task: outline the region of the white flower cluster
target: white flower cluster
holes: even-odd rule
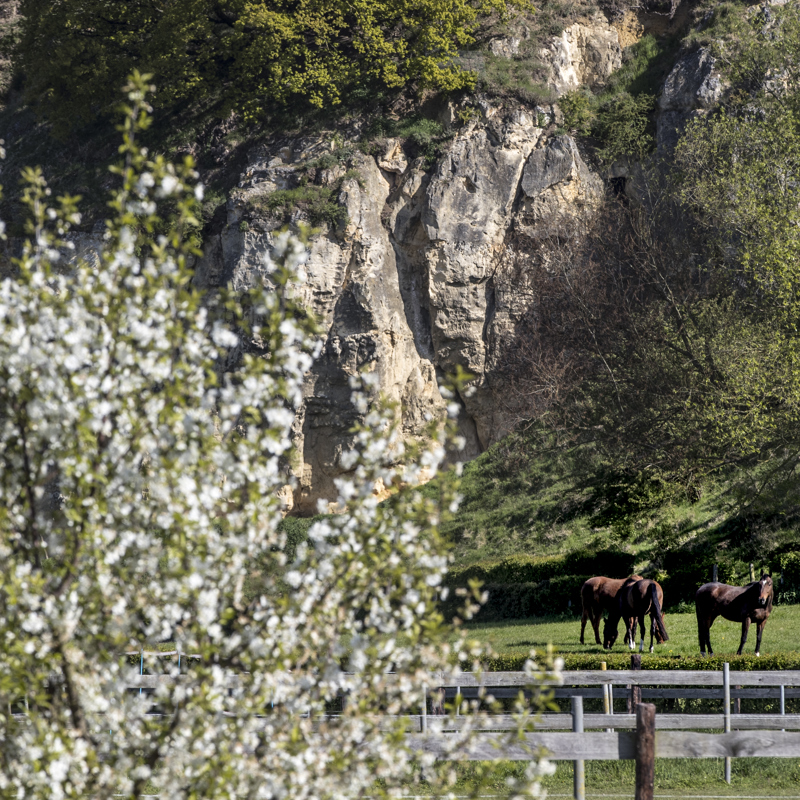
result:
[[[442,461],[447,432],[431,427],[432,447],[413,453],[402,443],[394,414],[356,396],[366,413],[349,479],[338,482],[341,513],[316,523],[288,565],[278,491],[288,480],[285,468],[294,411],[316,348],[312,327],[286,290],[306,258],[300,242],[282,236],[267,271],[271,287],[250,296],[247,313],[230,297],[214,307],[225,309],[225,324],[190,287],[185,242],[197,196],[190,165],[176,169],[148,156],[134,141],[146,94],[141,77],[129,89],[131,108],[125,135],[127,160],[105,249],[97,266],[80,262],[58,272],[51,254],[63,249],[46,224],[54,216],[56,232],[68,229],[75,212],[68,204],[50,214],[44,184],[32,189],[36,234],[12,277],[0,283],[0,616],[0,796],[35,798],[138,796],[152,783],[163,797],[353,798],[367,794],[400,795],[424,772],[432,795],[449,792],[456,773],[434,769],[432,759],[408,749],[400,724],[386,728],[386,716],[419,713],[423,688],[452,683],[460,661],[480,655],[461,642],[447,647],[439,633],[434,598],[448,561],[436,527],[441,504],[414,490],[422,464],[431,475]],[[154,696],[125,693],[138,669],[123,655],[164,641],[200,658],[170,659]],[[507,790],[516,797],[537,794],[542,767],[534,760],[527,774]],[[169,235],[156,238],[158,205],[165,197],[179,208]],[[256,355],[245,350],[234,373],[221,370],[243,339],[260,342]],[[374,491],[377,482],[404,488],[379,505]],[[479,722],[474,723],[447,740],[456,754]],[[520,725],[529,724],[529,712],[518,708]]]

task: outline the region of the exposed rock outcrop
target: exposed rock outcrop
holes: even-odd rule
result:
[[[657,119],[657,146],[660,154],[665,155],[674,149],[680,135],[689,120],[694,116],[715,106],[722,97],[724,86],[719,73],[715,68],[715,59],[705,47],[680,57],[669,74],[658,102],[659,112]]]
[[[593,86],[602,85],[614,71],[622,65],[622,54],[618,31],[602,17],[598,17],[590,22],[576,22],[565,29],[541,54],[551,66],[549,82],[551,87],[559,96],[582,86]]]
[[[406,437],[424,437],[428,423],[444,419],[448,408],[438,383],[459,367],[473,376],[468,391],[459,399],[464,446],[459,458],[471,458],[505,434],[515,420],[502,376],[503,353],[513,338],[524,307],[506,268],[538,247],[543,248],[563,230],[575,231],[604,195],[604,183],[583,158],[574,139],[559,132],[557,107],[509,108],[477,95],[471,102],[472,114],[460,127],[453,102],[442,112],[452,137],[433,166],[399,138],[386,138],[368,156],[341,138],[319,135],[279,139],[254,149],[226,206],[226,219],[204,243],[204,255],[195,266],[195,283],[210,290],[226,285],[242,290],[258,281],[278,228],[308,219],[308,209],[281,199],[311,183],[336,213],[315,222],[322,229],[312,237],[305,284],[295,287],[296,296],[316,316],[322,331],[321,355],[308,376],[293,430],[296,457],[291,467],[297,483],[283,492],[285,507],[295,513],[314,513],[319,502],[336,500],[334,481],[346,468],[341,457],[352,446],[352,426],[362,418],[350,399],[352,377],[365,370],[377,376],[375,392],[394,402]],[[543,53],[551,65],[551,87],[559,94],[582,85],[602,85],[621,63],[620,30],[599,17],[570,25]],[[668,151],[688,118],[716,104],[723,89],[710,54],[702,50],[682,55],[666,81],[657,114],[658,148]],[[521,43],[513,37],[492,43],[495,55],[514,56]],[[642,31],[628,19],[624,37],[635,38]],[[77,244],[82,254],[92,251],[91,238]]]
[[[351,446],[351,428],[360,416],[350,401],[350,378],[363,369],[376,373],[381,393],[396,404],[406,436],[422,436],[429,421],[444,418],[447,406],[439,391],[439,379],[461,367],[474,376],[470,390],[462,399],[461,429],[466,443],[460,457],[473,457],[508,430],[501,386],[495,385],[491,368],[516,321],[512,302],[496,293],[495,276],[499,267],[514,254],[509,235],[517,227],[530,236],[546,235],[548,225],[562,215],[573,215],[602,196],[602,181],[587,168],[573,140],[566,136],[547,137],[538,116],[519,110],[493,116],[489,122],[473,121],[458,131],[434,170],[426,171],[420,161],[410,163],[398,141],[387,140],[375,157],[354,153],[349,171],[357,176],[342,179],[338,203],[347,209],[347,222],[327,228],[312,241],[305,285],[297,288],[298,296],[315,314],[324,332],[323,352],[309,375],[294,427],[296,491],[291,499],[294,511],[313,512],[319,499],[335,500],[334,479],[344,471],[340,456]],[[256,280],[274,234],[285,220],[270,210],[268,199],[277,192],[295,187],[303,166],[326,146],[323,141],[282,142],[254,155],[228,205],[227,226],[206,243],[205,255],[196,268],[196,282],[207,289],[226,284],[242,289]],[[339,180],[344,167],[331,168]]]

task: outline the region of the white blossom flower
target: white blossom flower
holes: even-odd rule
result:
[[[188,227],[202,194],[191,168],[169,167],[135,144],[148,87],[136,76],[125,90],[132,107],[125,131],[123,183],[115,200],[123,218],[110,220],[96,266],[77,259],[65,275],[49,269],[74,212],[58,210],[50,228],[40,212],[36,241],[25,246],[17,277],[0,282],[0,556],[4,562],[0,590],[0,682],[11,710],[0,742],[2,795],[30,798],[141,796],[148,781],[165,797],[353,798],[380,790],[395,798],[413,786],[423,768],[432,797],[448,795],[451,786],[428,755],[414,755],[374,711],[416,715],[427,689],[452,682],[458,654],[471,663],[482,655],[460,639],[451,645],[429,627],[449,558],[437,527],[441,508],[452,507],[456,496],[445,481],[438,506],[414,490],[440,468],[452,428],[433,421],[417,462],[408,460],[395,410],[380,406],[378,372],[353,379],[354,405],[365,414],[351,450],[340,459],[348,474],[336,480],[342,513],[313,522],[306,543],[287,542],[280,489],[293,483],[289,465],[306,374],[322,345],[292,293],[293,277],[308,258],[303,244],[288,231],[276,235],[267,284],[254,288],[245,310],[232,294],[203,298],[192,289],[187,261],[192,247],[171,237],[154,240],[126,215],[143,215],[154,230],[160,194]],[[528,770],[506,793],[529,796],[537,791],[547,765]],[[163,673],[155,698],[125,691],[150,670]],[[476,706],[461,732],[445,738],[451,754],[464,747],[481,712]],[[381,483],[405,488],[382,506],[373,490]],[[181,655],[164,662],[150,651],[166,639]],[[336,717],[328,712],[345,694],[353,698]],[[518,708],[520,731],[530,722],[530,709]],[[542,670],[532,661],[525,669],[535,681]],[[240,354],[257,341],[261,357]],[[38,206],[46,209],[46,190],[39,186]]]

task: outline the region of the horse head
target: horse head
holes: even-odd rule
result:
[[[605,620],[603,635],[603,648],[611,650],[618,637],[618,621],[617,619],[616,624],[612,622],[612,615],[610,615],[608,619]]]
[[[771,577],[766,573],[762,573],[762,575],[758,582],[759,586],[759,605],[762,607],[766,606],[772,597],[773,591],[773,583]]]

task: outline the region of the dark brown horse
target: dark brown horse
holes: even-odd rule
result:
[[[737,654],[741,655],[746,642],[751,621],[757,623],[757,637],[755,655],[759,656],[763,630],[772,609],[773,601],[773,585],[771,577],[767,573],[763,573],[760,579],[743,587],[737,587],[715,582],[705,584],[698,589],[695,598],[699,640],[702,655],[713,655],[710,640],[710,629],[715,619],[719,616],[731,621],[742,623],[742,631],[741,640]]]
[[[618,634],[618,623],[621,618],[625,621],[626,633],[625,639],[629,645],[631,650],[635,650],[636,625],[638,619],[641,637],[640,652],[644,649],[645,626],[644,617],[649,614],[651,619],[650,634],[650,652],[654,651],[654,640],[661,644],[669,640],[663,618],[663,590],[657,582],[649,579],[627,579],[618,593],[616,610],[610,614],[604,630],[604,646],[610,649],[616,641]]]
[[[601,644],[599,632],[600,622],[603,616],[603,612],[608,611],[611,615],[617,606],[617,594],[627,580],[640,580],[641,576],[635,575],[625,579],[614,579],[600,576],[591,578],[584,583],[581,589],[582,610],[580,644],[584,644],[584,633],[587,620],[591,620],[597,645]]]

